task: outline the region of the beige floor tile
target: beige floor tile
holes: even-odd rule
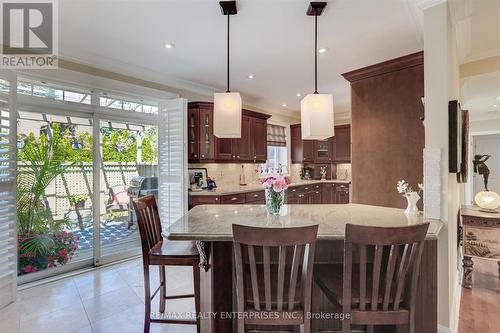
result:
[[[0,312],[0,332],[11,333],[15,333],[19,332],[20,320],[20,314],[21,310],[18,302],[11,304],[4,308]]]
[[[107,317],[124,311],[132,307],[143,304],[141,300],[129,286],[89,299],[83,300],[83,304],[86,312],[91,323],[94,323]]]
[[[114,270],[109,268],[105,270],[98,270],[81,275],[74,278],[77,289],[80,295],[83,300],[92,298],[112,291],[124,288],[128,286],[119,273]]]
[[[28,320],[21,320],[20,325],[20,333],[69,333],[90,325],[90,324],[82,304],[79,301],[76,305],[56,310],[48,313],[32,314]]]
[[[92,326],[94,333],[109,333],[113,332],[126,333],[133,333],[142,332],[143,328],[143,318],[144,320],[143,304],[136,306],[129,309],[103,319],[92,324]]]

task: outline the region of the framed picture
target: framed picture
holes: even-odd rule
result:
[[[207,182],[208,176],[207,169],[205,168],[188,168],[188,173],[190,185],[190,188],[196,187],[196,186],[203,189],[207,187]]]
[[[449,117],[449,173],[458,173],[460,172],[462,157],[461,158],[462,152],[462,117],[460,109],[460,104],[457,100],[449,101],[448,109]]]

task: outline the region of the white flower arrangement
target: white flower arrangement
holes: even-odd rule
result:
[[[397,191],[405,197],[407,197],[410,193],[415,192],[409,183],[404,180],[400,180],[397,184]],[[419,189],[417,193],[417,194],[421,195],[420,194],[423,190],[423,184],[418,184],[418,187]]]

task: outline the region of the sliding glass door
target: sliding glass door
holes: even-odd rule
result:
[[[140,124],[141,123],[109,120],[100,120],[100,127],[100,227],[100,255],[105,261],[107,257],[113,258],[140,253],[140,238],[135,216],[132,205],[131,200],[150,194],[158,196],[158,132],[156,126]]]
[[[18,113],[17,126],[17,187],[18,241],[19,245],[18,266],[18,275],[25,275],[51,269],[59,269],[67,265],[91,259],[93,255],[93,246],[92,237],[94,224],[93,217],[92,192],[93,166],[92,119],[83,117],[54,115],[55,114],[27,112],[20,109]]]

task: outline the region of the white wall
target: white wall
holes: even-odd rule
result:
[[[457,214],[460,208],[461,192],[461,185],[456,182],[456,174],[448,174],[448,101],[459,98],[459,65],[457,60],[456,41],[454,32],[450,22],[450,16],[446,1],[424,10],[424,66],[425,88],[425,149],[439,149],[441,153],[441,174],[440,181],[441,185],[440,198],[441,202],[440,213],[441,220],[445,222],[445,227],[442,231],[438,240],[438,322],[441,326],[454,332],[456,331],[455,313],[460,301],[455,302],[458,284],[457,257]]]

